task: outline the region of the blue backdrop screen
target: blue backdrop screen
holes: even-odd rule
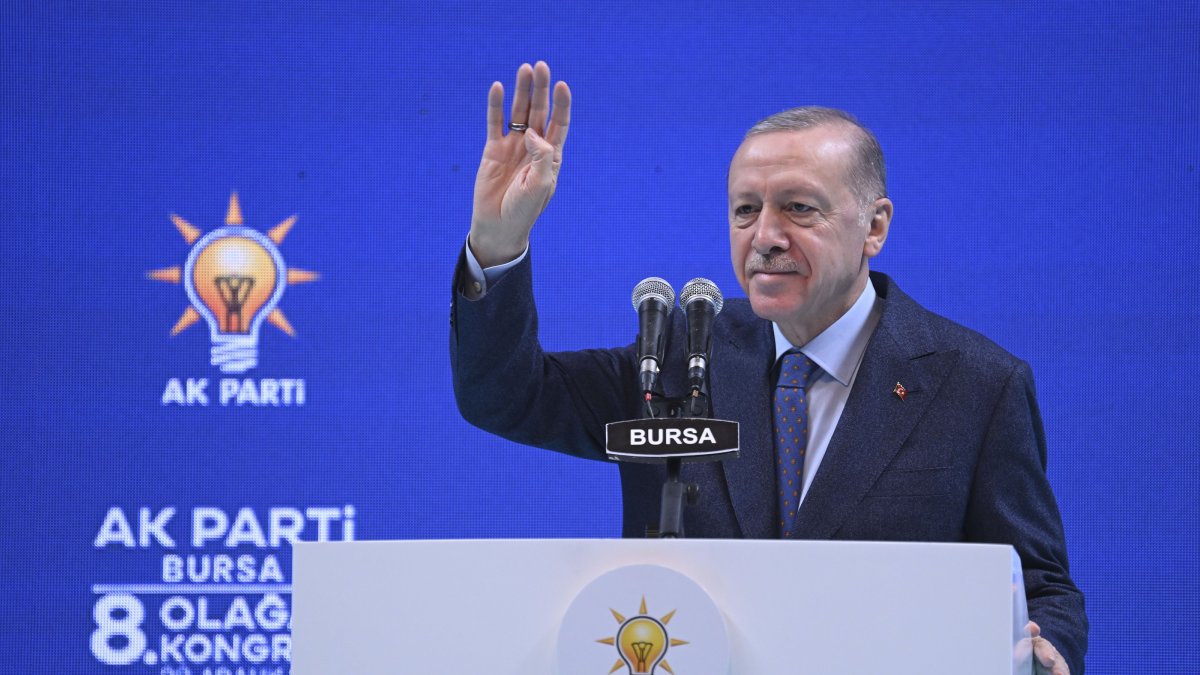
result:
[[[845,108],[876,132],[887,156],[896,215],[885,251],[873,264],[926,306],[990,337],[1034,366],[1049,443],[1051,479],[1064,514],[1073,574],[1088,598],[1092,672],[1196,672],[1200,667],[1200,420],[1193,405],[1200,367],[1193,350],[1198,314],[1187,269],[1200,249],[1200,11],[1195,4],[1013,2],[923,3],[568,4],[526,12],[504,3],[24,3],[0,9],[3,199],[0,203],[0,419],[4,433],[0,559],[0,661],[12,672],[179,673],[287,672],[292,540],[619,536],[620,507],[615,468],[507,443],[463,423],[452,400],[447,345],[451,271],[468,229],[474,174],[482,147],[487,86],[524,62],[545,58],[574,91],[573,123],[557,194],[535,230],[532,246],[543,342],[551,350],[625,344],[637,332],[628,292],[641,277],[659,275],[676,284],[704,275],[738,295],[727,252],[724,172],[745,128],[772,112],[803,103]],[[207,307],[232,301],[251,336],[233,336]],[[246,285],[230,256],[278,273]],[[217,270],[223,283],[195,283],[195,269]]]

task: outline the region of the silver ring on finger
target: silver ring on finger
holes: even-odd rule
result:
[[[525,132],[529,128],[529,124],[522,123],[510,122],[508,126],[509,129],[516,132]]]

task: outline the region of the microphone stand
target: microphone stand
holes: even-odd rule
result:
[[[660,505],[660,522],[657,530],[647,527],[646,536],[654,538],[684,538],[683,511],[685,506],[695,506],[699,500],[699,486],[695,484],[684,484],[681,478],[682,458],[669,456],[666,460],[667,477],[662,489]],[[705,419],[710,417],[708,392],[706,382],[700,389],[682,398],[670,399],[654,394],[643,410],[643,418]]]

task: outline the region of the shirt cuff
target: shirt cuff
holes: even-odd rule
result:
[[[477,299],[487,293],[488,286],[497,282],[511,269],[524,260],[528,253],[528,246],[515,260],[483,269],[470,248],[469,237],[465,247],[466,269],[466,283],[472,286],[473,294]]]

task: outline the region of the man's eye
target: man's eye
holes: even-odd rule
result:
[[[795,213],[808,213],[814,210],[813,208],[806,204],[796,202],[792,202],[787,205],[788,210]]]
[[[743,204],[736,207],[734,213],[739,216],[743,216],[751,214],[755,210],[752,206],[747,204]]]

